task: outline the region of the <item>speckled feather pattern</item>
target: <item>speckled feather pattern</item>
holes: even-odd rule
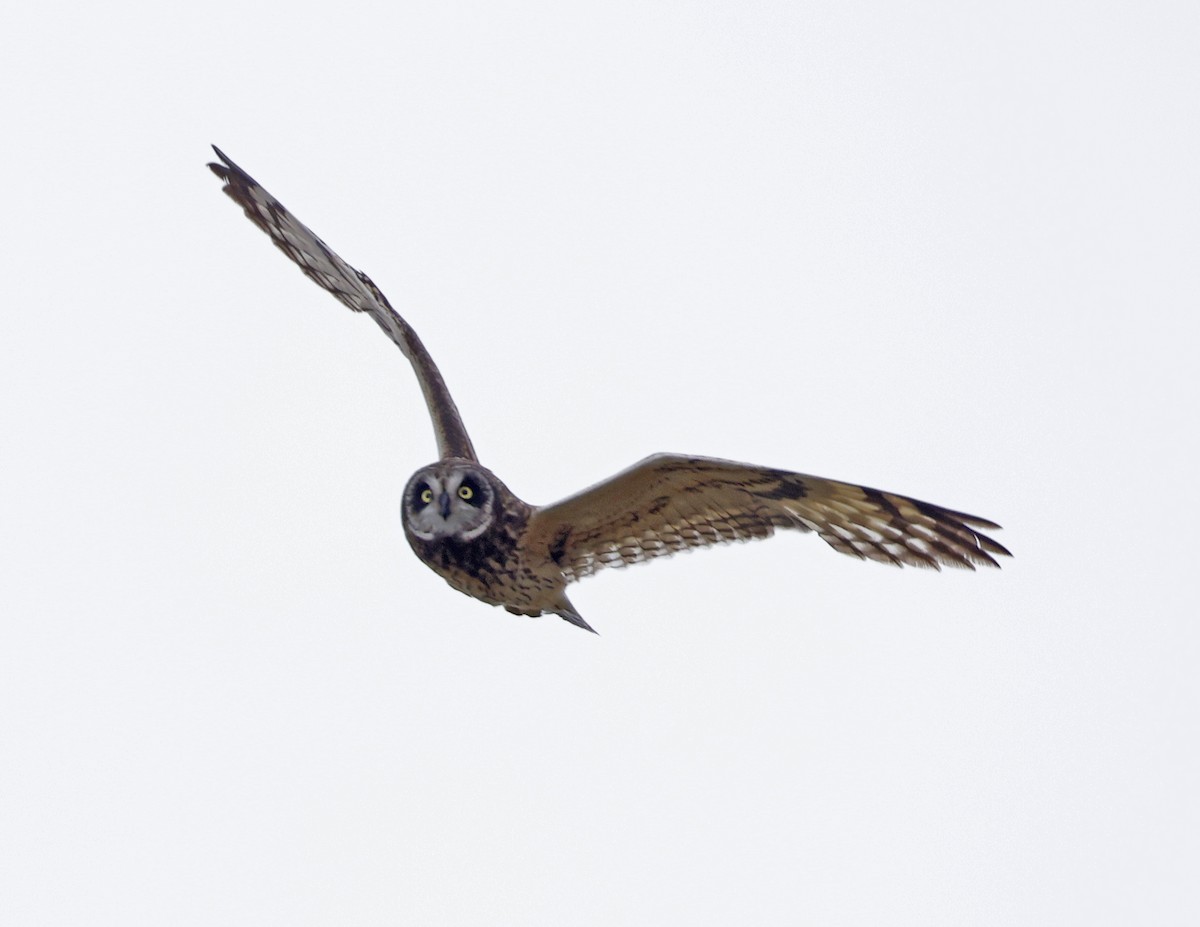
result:
[[[708,458],[656,455],[600,484],[555,505],[538,510],[530,525],[530,535],[547,545],[569,582],[588,576],[605,567],[620,567],[700,547],[771,537],[777,528],[814,532],[839,553],[889,564],[932,568],[998,566],[994,555],[1007,556],[1008,550],[975,529],[999,527],[986,520],[888,492],[797,473]]]
[[[408,541],[419,559],[444,578],[455,589],[493,605],[505,605],[520,609],[529,607],[542,592],[553,592],[555,584],[551,581],[540,580],[529,571],[522,569],[518,552],[518,545],[527,525],[529,507],[510,495],[496,508],[496,517],[487,531],[474,540],[464,541],[451,537],[423,540],[406,531]]]

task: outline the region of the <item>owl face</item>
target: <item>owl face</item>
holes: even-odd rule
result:
[[[421,469],[409,480],[403,495],[402,514],[405,527],[413,536],[426,541],[448,538],[463,541],[471,541],[483,534],[493,522],[493,512],[496,498],[490,474],[481,467],[461,459],[441,461]]]

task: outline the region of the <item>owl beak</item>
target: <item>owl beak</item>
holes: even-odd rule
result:
[[[450,513],[451,501],[449,494],[443,490],[438,497],[438,508],[443,520],[448,519]]]

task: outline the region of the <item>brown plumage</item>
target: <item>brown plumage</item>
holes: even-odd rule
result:
[[[622,566],[693,548],[721,543],[769,538],[777,528],[813,531],[839,552],[888,564],[938,568],[943,565],[972,569],[977,565],[998,566],[992,554],[1008,555],[1008,551],[973,528],[999,528],[990,521],[879,490],[801,474],[708,458],[656,455],[579,494],[539,510],[530,521],[528,545],[532,548],[547,547],[570,581],[581,578],[607,566]]]
[[[701,547],[770,537],[778,528],[813,532],[840,553],[897,566],[998,567],[996,556],[1011,556],[1004,547],[976,529],[998,529],[991,521],[885,491],[798,473],[702,457],[654,455],[602,482],[553,505],[535,508],[517,498],[492,472],[480,465],[458,412],[434,362],[411,327],[394,310],[370,278],[344,261],[217,148],[222,163],[208,165],[225,183],[224,190],[301,270],[351,309],[369,314],[409,358],[429,408],[441,459],[414,473],[404,491],[401,510],[405,533],[416,555],[454,588],[483,601],[522,615],[554,614],[592,631],[567,599],[565,586],[606,567],[619,567]]]

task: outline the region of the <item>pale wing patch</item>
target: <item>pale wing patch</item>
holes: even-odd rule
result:
[[[989,521],[895,494],[855,485],[813,477],[804,477],[811,492],[804,498],[787,504],[796,516],[839,552],[880,562],[936,569],[946,566],[969,569],[979,566],[998,566],[992,554],[1008,556],[1007,550],[971,526],[998,527]]]

